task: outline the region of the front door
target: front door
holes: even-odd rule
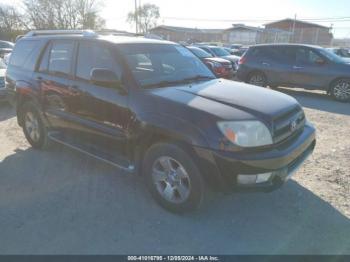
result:
[[[295,85],[300,87],[309,88],[323,88],[325,83],[327,82],[329,71],[329,64],[326,58],[322,56],[312,49],[307,47],[296,47],[296,57],[295,64],[293,67],[294,70],[293,79]]]
[[[130,113],[128,107],[128,97],[127,92],[122,92],[115,87],[109,87],[94,84],[90,81],[92,69],[98,68],[108,69],[112,71],[121,79],[122,72],[122,68],[112,47],[106,43],[89,40],[80,40],[78,46],[75,74],[75,81],[74,85],[81,95],[81,100],[77,114],[81,120],[81,124],[85,127],[84,131],[90,136],[100,140],[109,141],[112,143],[126,142],[128,124],[130,119]]]

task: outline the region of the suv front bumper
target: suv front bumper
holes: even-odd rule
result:
[[[270,191],[278,188],[292,176],[299,168],[313,151],[316,144],[315,131],[314,127],[307,122],[301,133],[285,142],[281,144],[268,149],[243,151],[233,152],[213,150],[196,147],[195,150],[200,160],[202,169],[209,183],[215,187],[219,186],[220,191],[231,191],[235,189],[247,191]],[[260,174],[264,179],[258,178]],[[246,181],[252,181],[249,183]]]

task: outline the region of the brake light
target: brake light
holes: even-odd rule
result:
[[[246,56],[242,56],[239,61],[238,64],[241,65],[245,64],[247,60]]]

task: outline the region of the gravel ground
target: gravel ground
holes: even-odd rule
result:
[[[112,167],[65,148],[58,146],[47,152],[30,149],[20,129],[17,125],[13,110],[4,104],[0,108],[0,254],[194,254],[350,254],[350,141],[349,137],[350,123],[350,105],[335,102],[319,92],[306,92],[301,90],[279,89],[296,97],[304,107],[309,120],[315,124],[318,134],[318,142],[314,153],[298,173],[284,187],[270,194],[263,193],[223,195],[215,196],[207,206],[195,213],[184,216],[178,216],[168,213],[157,206],[146,191],[140,178],[131,175],[127,175]]]

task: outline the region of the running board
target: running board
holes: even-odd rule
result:
[[[77,142],[73,137],[63,133],[56,131],[52,131],[48,133],[48,138],[58,143],[80,152],[97,159],[121,169],[130,173],[134,172],[135,168],[129,160],[121,156],[118,152],[112,151],[109,152],[105,150],[99,149],[98,147]]]

